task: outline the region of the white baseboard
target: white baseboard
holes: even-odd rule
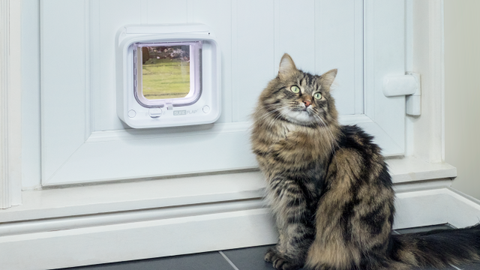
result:
[[[150,220],[120,219],[115,223],[110,215],[97,215],[97,219],[112,219],[107,222],[92,223],[87,227],[78,227],[69,229],[55,230],[52,224],[41,229],[41,220],[29,221],[36,230],[30,232],[17,229],[13,234],[0,237],[0,264],[3,269],[15,270],[32,269],[49,269],[167,256],[270,244],[275,243],[277,237],[269,210],[262,207],[260,201],[239,201],[227,206],[222,203],[214,205],[206,205],[203,212],[189,213],[188,206],[174,208],[173,212],[177,211],[178,215],[165,214],[173,208],[156,209],[157,216]],[[480,215],[480,203],[451,189],[446,187],[430,190],[397,192],[396,206],[397,210],[395,228],[403,228],[448,223],[458,227],[473,225],[478,222]],[[69,223],[86,217],[69,217]],[[60,218],[51,221],[54,222],[66,222]],[[127,216],[135,213],[123,213]],[[137,213],[139,219],[143,214]],[[26,225],[19,222],[17,226]],[[9,226],[15,226],[14,222]],[[252,208],[246,210],[241,208]],[[36,228],[34,223],[38,223]]]
[[[0,264],[3,269],[15,270],[26,269],[50,269],[128,260],[140,259],[235,248],[273,243],[276,238],[270,218],[269,212],[265,209],[250,210],[148,221],[75,229],[71,230],[44,232],[20,235],[0,237]]]
[[[477,200],[450,188],[441,188],[437,189],[401,192],[397,192],[396,199],[396,213],[394,229],[406,228],[448,223],[458,228],[474,225],[480,221],[480,201]]]
[[[0,223],[30,221],[34,220],[60,218],[75,216],[86,216],[94,214],[104,214],[170,207],[231,201],[258,199],[263,196],[265,187],[264,177],[258,170],[256,172],[228,173],[196,176],[192,175],[175,177],[170,179],[157,179],[138,181],[120,182],[100,185],[70,186],[40,190],[27,190],[22,193],[22,205],[5,210],[0,211]],[[452,178],[456,177],[456,168],[446,163],[430,163],[411,157],[387,160],[394,185],[398,191],[426,189],[432,189],[449,186]]]

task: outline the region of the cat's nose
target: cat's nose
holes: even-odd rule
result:
[[[303,100],[303,104],[304,103],[306,107],[310,106],[312,102],[310,101],[312,100]]]

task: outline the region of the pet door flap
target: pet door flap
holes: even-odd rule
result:
[[[136,26],[121,28],[117,36],[117,113],[120,119],[133,128],[149,128],[194,125],[211,123],[217,120],[220,115],[220,56],[217,44],[211,32],[205,25],[198,25]]]

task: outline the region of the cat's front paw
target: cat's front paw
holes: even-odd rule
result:
[[[276,258],[277,254],[277,253],[275,249],[271,248],[266,252],[266,253],[264,257],[264,260],[269,263],[272,263],[275,256]]]
[[[276,258],[278,259],[274,260],[272,264],[275,269],[282,270],[297,270],[301,268],[303,266],[290,262],[283,258]]]
[[[274,249],[269,249],[265,255],[264,260],[271,263],[275,269],[282,270],[296,270],[301,268],[302,266],[298,264],[290,262],[286,259],[279,255],[277,251]]]

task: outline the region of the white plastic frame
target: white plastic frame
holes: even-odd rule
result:
[[[220,54],[217,43],[213,35],[207,26],[199,24],[191,25],[151,25],[129,26],[120,29],[117,35],[117,74],[116,78],[117,84],[117,113],[120,119],[133,128],[153,128],[207,124],[215,122],[220,117],[220,103],[221,97],[220,88]],[[193,74],[193,76],[201,76],[199,81],[200,85],[198,90],[202,91],[198,97],[186,97],[193,100],[183,102],[178,99],[171,99],[159,100],[145,104],[139,101],[136,96],[135,64],[134,52],[138,44],[163,43],[192,43],[201,41],[202,45],[200,52],[200,74]]]

